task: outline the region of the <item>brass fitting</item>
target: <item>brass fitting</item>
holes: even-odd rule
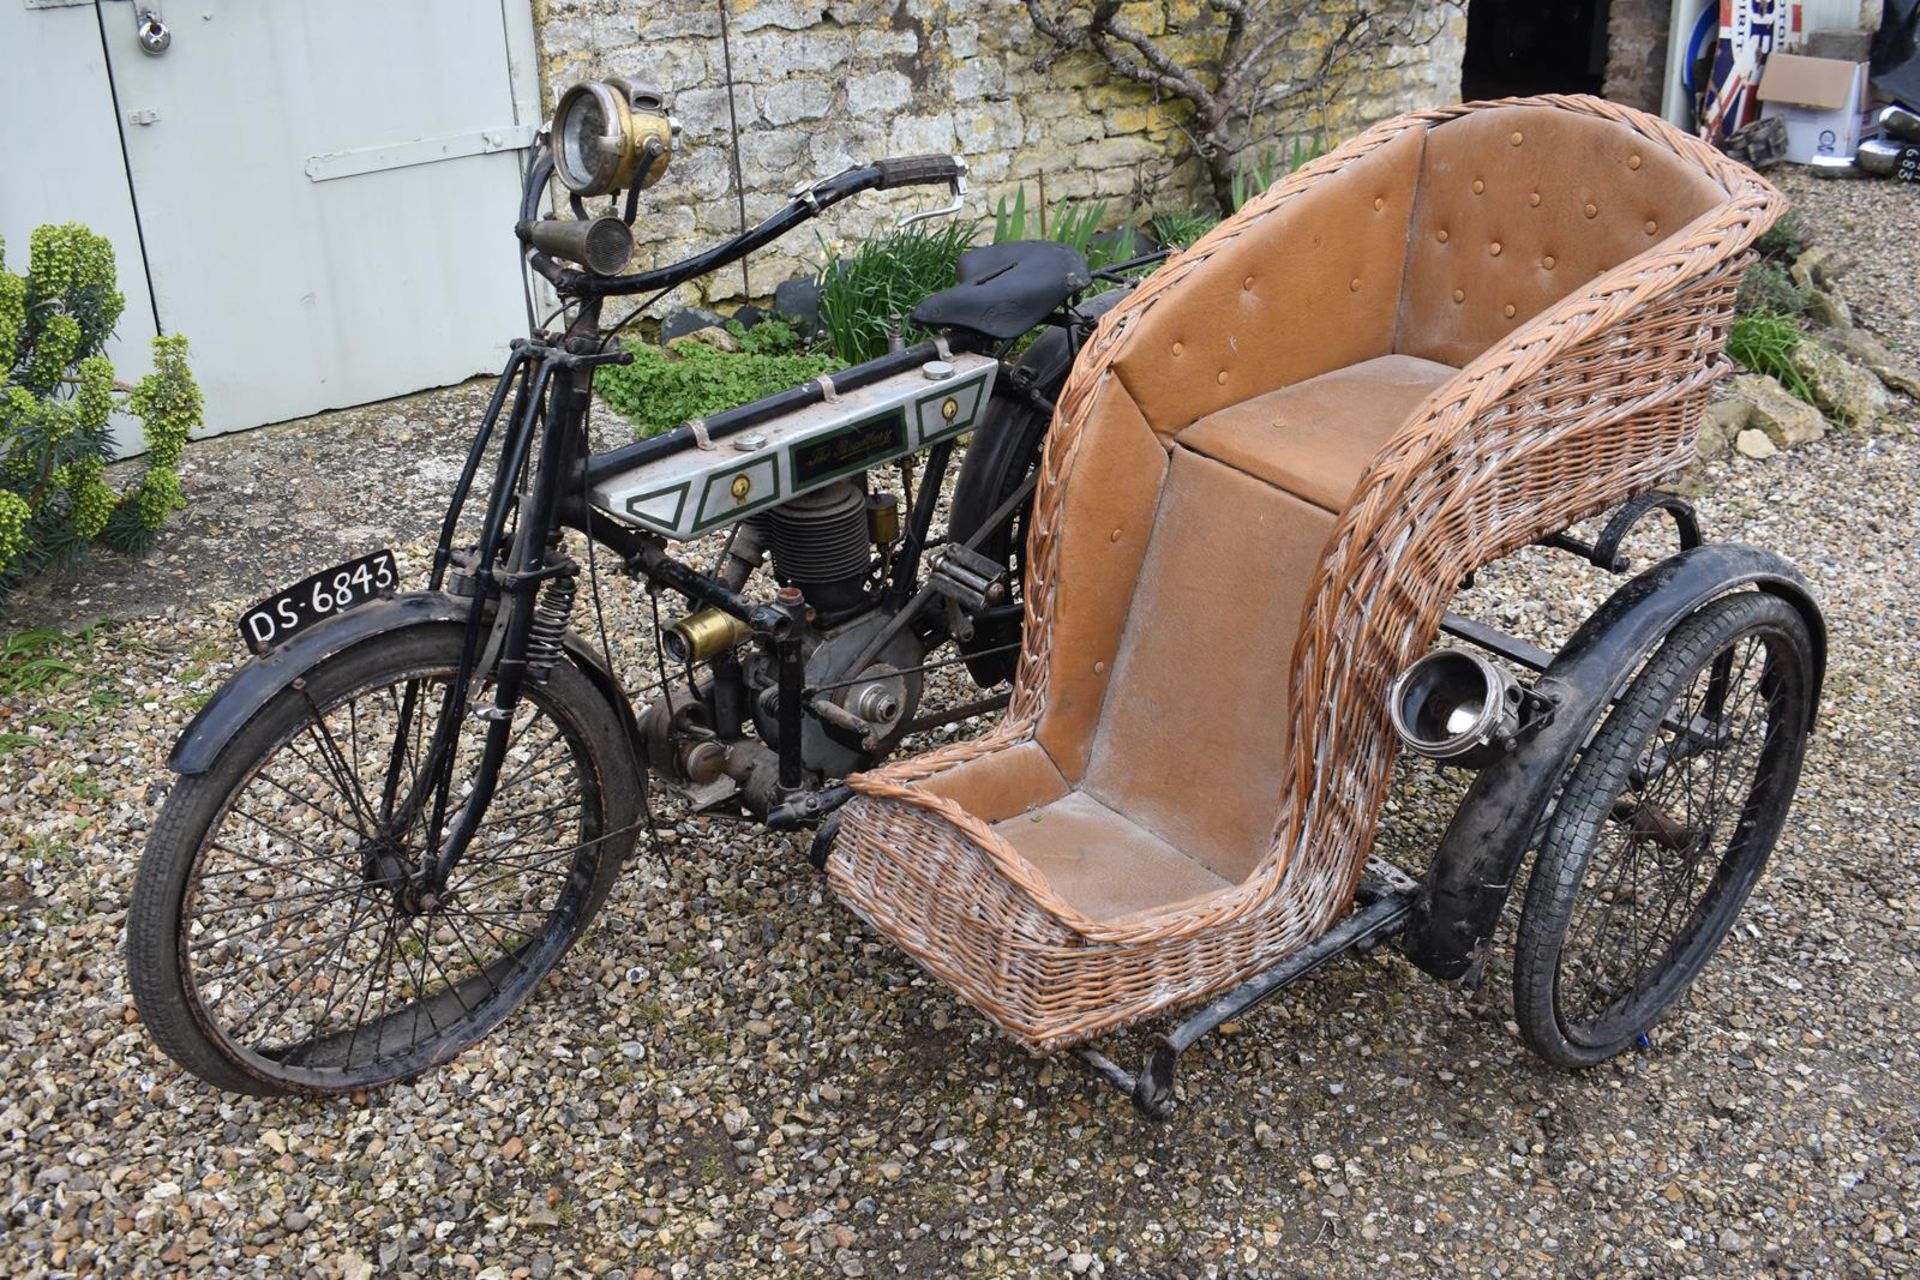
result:
[[[876,493],[868,496],[865,503],[870,539],[875,545],[884,547],[893,544],[900,537],[900,522],[898,498],[890,493]]]
[[[677,661],[685,663],[705,661],[748,640],[752,633],[748,624],[717,608],[709,606],[677,620],[667,627],[663,642],[666,652]]]

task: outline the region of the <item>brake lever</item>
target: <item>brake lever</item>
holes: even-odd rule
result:
[[[966,187],[966,179],[964,175],[954,179],[949,185],[953,198],[947,205],[932,209],[916,211],[902,216],[895,222],[895,229],[903,229],[915,223],[954,214],[961,210],[964,205],[967,192]]]

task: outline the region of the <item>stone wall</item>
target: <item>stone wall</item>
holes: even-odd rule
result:
[[[667,90],[685,133],[671,173],[645,197],[638,262],[681,255],[737,230],[728,73],[749,222],[777,208],[795,182],[888,154],[955,151],[973,166],[972,213],[989,217],[996,199],[1027,182],[1030,207],[1044,180],[1046,197],[1095,196],[1109,200],[1109,220],[1204,202],[1200,168],[1179,128],[1182,111],[1143,86],[1113,79],[1092,55],[1079,52],[1038,67],[1046,42],[1033,29],[1021,0],[731,0],[723,37],[722,0],[534,0],[548,104],[572,80],[613,73],[651,80]],[[1397,111],[1456,100],[1465,23],[1458,8],[1434,6],[1435,39],[1354,76],[1328,104],[1289,124],[1294,135],[1321,132],[1335,141]],[[750,260],[750,292],[757,297],[933,195],[931,190],[870,196],[848,204]],[[1129,18],[1179,48],[1191,44],[1200,0],[1145,0],[1128,6]],[[1307,0],[1287,7],[1309,15],[1283,42],[1287,57],[1309,67],[1348,0]],[[741,300],[746,291],[735,267],[685,299]]]
[[[1608,56],[1603,93],[1608,99],[1655,113],[1660,111],[1664,82],[1669,28],[1671,20],[1671,0],[1612,0],[1608,23]]]

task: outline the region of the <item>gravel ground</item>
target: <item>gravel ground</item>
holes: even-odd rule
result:
[[[1913,524],[1920,507],[1920,414],[1910,402],[1877,434],[1840,435],[1761,463],[1732,457],[1704,466],[1696,487],[1711,533],[1785,550],[1823,592],[1835,639],[1824,712],[1793,821],[1739,929],[1648,1050],[1579,1075],[1546,1068],[1514,1038],[1504,957],[1479,993],[1441,988],[1389,953],[1341,961],[1187,1057],[1180,1116],[1153,1127],[1067,1060],[1036,1060],[1013,1048],[836,904],[791,841],[726,822],[667,816],[661,849],[640,855],[585,941],[529,1007],[482,1045],[415,1084],[330,1103],[229,1098],[187,1078],[154,1050],[132,1013],[119,949],[133,867],[167,781],[162,760],[177,729],[241,658],[230,614],[282,580],[392,536],[414,571],[476,393],[469,387],[202,445],[190,452],[193,512],[144,563],[101,557],[85,575],[28,595],[12,622],[103,624],[67,647],[55,683],[0,695],[0,1079],[0,1163],[7,1181],[0,1258],[8,1274],[482,1275],[1104,1275],[1108,1276],[1912,1274],[1920,1263],[1920,1042],[1914,1026],[1920,952],[1920,596]],[[1864,318],[1915,359],[1917,193],[1888,184],[1796,184],[1814,224],[1876,240],[1846,288]],[[1566,633],[1610,588],[1542,551],[1482,574],[1471,610],[1544,640]],[[1409,764],[1391,799],[1380,852],[1416,868],[1443,827],[1455,784]],[[612,620],[632,670],[640,611],[617,584]]]

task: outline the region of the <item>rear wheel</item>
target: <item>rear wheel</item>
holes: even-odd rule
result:
[[[177,783],[151,835],[130,904],[126,958],[136,1006],[157,1044],[181,1065],[219,1087],[256,1094],[337,1094],[412,1077],[450,1058],[485,1035],[523,1002],[581,932],[608,894],[639,822],[641,785],[616,711],[577,668],[559,662],[546,683],[526,686],[497,790],[463,859],[440,888],[418,874],[426,852],[425,748],[458,664],[464,628],[435,624],[383,637],[318,663],[241,731],[206,772]],[[482,733],[462,733],[447,807],[455,809],[480,753]]]
[[[1516,1017],[1524,1039],[1545,1058],[1564,1067],[1591,1066],[1634,1045],[1687,989],[1724,937],[1757,880],[1782,829],[1796,786],[1814,708],[1814,653],[1807,627],[1797,610],[1779,597],[1752,591],[1715,600],[1682,622],[1629,685],[1569,777],[1548,825],[1531,878],[1519,927],[1514,986]]]

